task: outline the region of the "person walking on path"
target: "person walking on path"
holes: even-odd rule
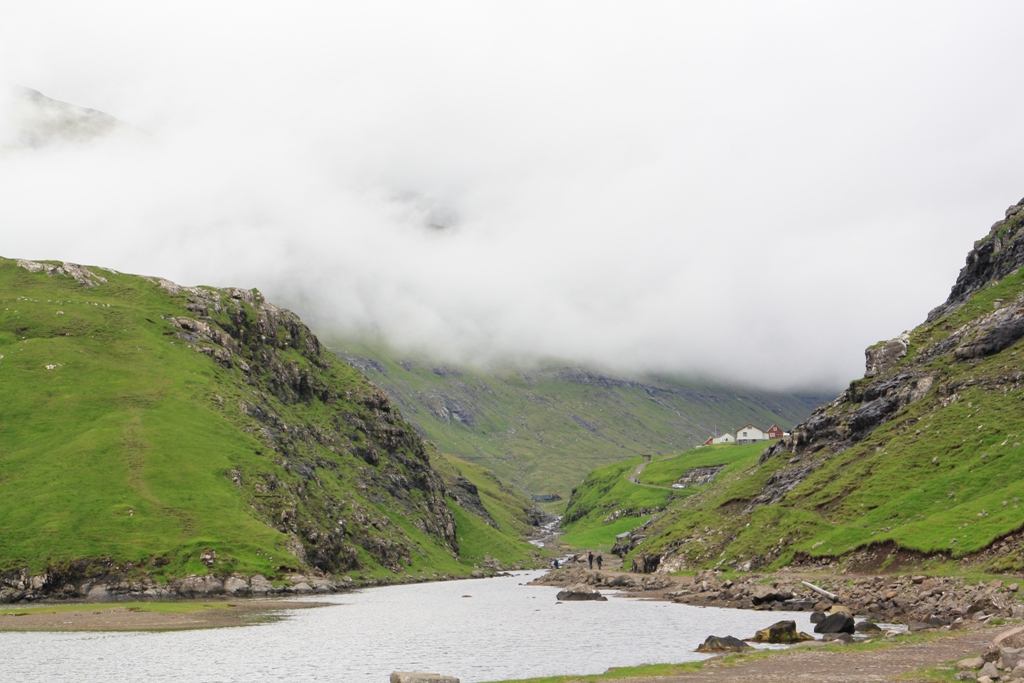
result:
[[[600,571],[602,567],[603,558],[601,553],[599,552],[595,557],[597,565],[598,570]]]
[[[588,550],[587,555],[590,570],[591,569],[593,569],[594,559],[594,555],[592,551]]]

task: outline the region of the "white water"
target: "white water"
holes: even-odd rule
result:
[[[795,619],[799,630],[810,632],[809,613],[761,612],[698,607],[612,596],[607,602],[556,602],[557,588],[523,585],[538,573],[521,573],[513,577],[376,588],[318,599],[335,604],[321,609],[291,611],[284,621],[240,628],[154,633],[0,633],[0,680],[4,683],[71,681],[86,683],[155,682],[238,683],[281,681],[296,682],[385,683],[393,670],[422,670],[457,676],[465,683],[547,675],[599,673],[612,666],[689,661],[706,657],[692,651],[709,635],[751,637],[755,631],[782,619]]]

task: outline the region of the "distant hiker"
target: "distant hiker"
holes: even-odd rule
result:
[[[559,569],[560,566],[559,561],[557,558],[553,561],[553,566],[555,569]]]
[[[602,555],[599,552],[595,557],[598,569],[599,570],[601,570],[602,566],[603,559]]]
[[[589,568],[591,569],[593,568],[594,560],[594,556],[593,552],[588,550],[587,555],[588,562],[589,564]]]

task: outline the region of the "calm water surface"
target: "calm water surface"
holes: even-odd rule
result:
[[[345,683],[385,683],[393,670],[427,670],[460,677],[463,683],[575,673],[599,673],[610,667],[660,662],[680,662],[705,658],[692,650],[710,634],[744,638],[780,619],[795,619],[799,630],[810,632],[809,614],[716,609],[615,597],[605,602],[556,602],[557,588],[519,585],[540,574],[536,572],[509,577],[377,588],[317,599],[333,604],[321,609],[293,611],[281,622],[239,628],[163,633],[0,633],[0,681],[33,682],[71,681],[93,683],[188,681],[192,682],[319,681]]]

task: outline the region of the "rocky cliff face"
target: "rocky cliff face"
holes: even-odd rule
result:
[[[293,552],[307,564],[327,572],[345,571],[358,565],[358,546],[393,571],[400,571],[415,550],[400,534],[386,533],[391,521],[370,507],[322,493],[321,477],[335,473],[341,466],[329,456],[355,455],[366,465],[351,473],[357,488],[371,500],[399,506],[415,517],[417,526],[446,545],[455,556],[459,552],[454,519],[444,500],[447,490],[439,474],[432,469],[422,441],[391,406],[385,394],[366,382],[345,388],[343,395],[324,374],[333,364],[317,338],[295,314],[266,302],[258,290],[183,288],[162,279],[158,283],[170,293],[186,298],[185,307],[196,316],[169,318],[183,340],[224,367],[240,369],[253,399],[237,406],[251,429],[257,430],[269,451],[286,471],[300,476],[290,483],[268,473],[232,471],[233,482],[253,495],[254,506],[273,527],[295,538]],[[278,407],[316,405],[329,409],[323,419],[296,420]],[[458,494],[463,498],[470,497],[464,487]]]
[[[956,401],[961,387],[983,385],[994,391],[1019,386],[1024,375],[1016,372],[987,376],[961,372],[972,360],[996,354],[1024,338],[1024,292],[1013,292],[1012,298],[993,300],[993,310],[956,316],[973,295],[1019,271],[1024,262],[1024,199],[1006,210],[1004,219],[994,223],[986,237],[976,242],[946,302],[929,312],[926,323],[914,331],[866,349],[866,378],[854,382],[836,400],[815,410],[812,416],[794,428],[790,436],[767,448],[760,461],[789,454],[798,456],[791,465],[774,473],[765,490],[751,502],[751,507],[776,502],[813,472],[826,459],[861,441],[903,409],[925,398],[942,407]]]

